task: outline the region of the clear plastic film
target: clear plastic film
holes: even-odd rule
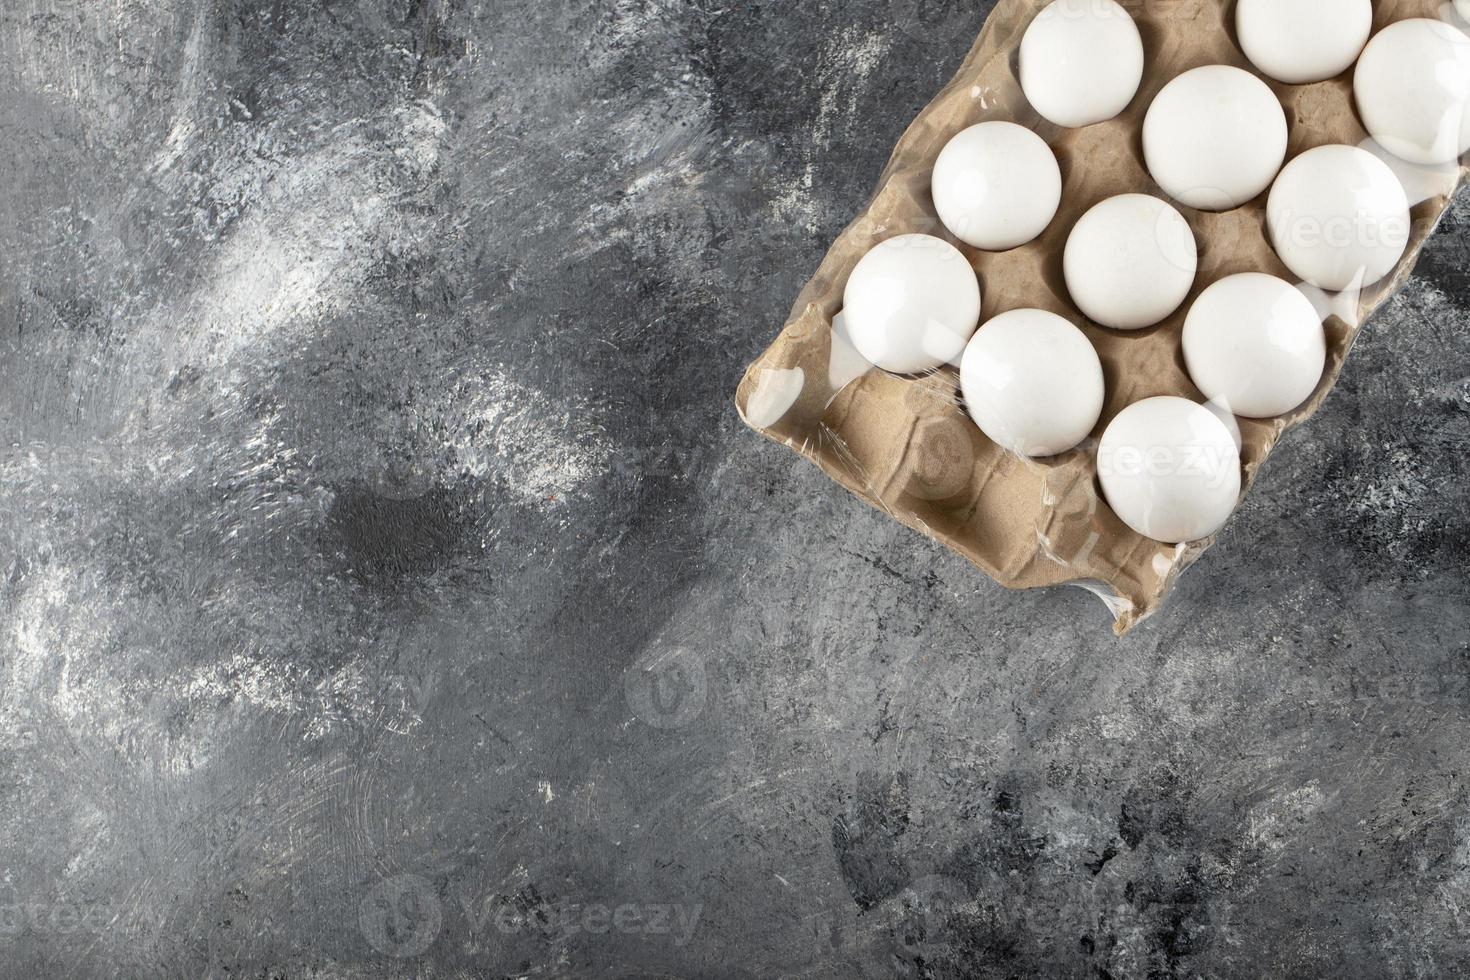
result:
[[[1422,168],[1396,161],[1370,141],[1354,109],[1351,71],[1329,81],[1297,86],[1279,84],[1255,71],[1235,41],[1230,0],[1120,0],[1142,34],[1146,59],[1140,91],[1120,117],[1080,129],[1062,129],[1042,119],[1027,103],[1018,81],[1017,54],[1023,33],[1045,0],[1000,0],[957,75],[905,131],[864,213],[843,231],[798,297],[779,338],[751,365],[737,390],[736,403],[746,424],[817,463],[831,478],[870,504],[961,554],[1006,588],[1081,585],[1104,599],[1122,635],[1160,607],[1180,572],[1201,556],[1214,539],[1169,546],[1141,537],[1112,513],[1097,487],[1096,442],[1112,417],[1137,400],[1163,394],[1205,401],[1186,373],[1181,346],[1182,323],[1194,299],[1211,283],[1238,272],[1264,272],[1297,282],[1271,249],[1263,195],[1236,209],[1215,213],[1178,206],[1198,241],[1199,267],[1191,292],[1176,312],[1154,327],[1124,333],[1099,327],[1076,311],[1063,281],[1062,254],[1071,226],[1094,204],[1119,193],[1146,193],[1165,198],[1144,167],[1140,133],[1145,112],[1157,91],[1183,71],[1209,64],[1235,65],[1261,77],[1281,99],[1289,126],[1288,160],[1315,146],[1338,143],[1364,147],[1389,162],[1404,184],[1412,205],[1409,247],[1393,272],[1367,289],[1342,293],[1305,289],[1324,317],[1328,352],[1325,376],[1309,400],[1287,416],[1263,420],[1222,415],[1239,434],[1244,494],[1285,430],[1314,414],[1335,382],[1361,326],[1405,281],[1421,248],[1465,174],[1464,167]],[[1062,456],[1037,461],[1008,453],[986,438],[964,411],[953,364],[922,376],[895,377],[868,365],[845,336],[841,311],[846,280],[858,260],[878,242],[907,233],[933,234],[957,245],[971,262],[983,286],[982,323],[1007,309],[1038,308],[1059,314],[1080,327],[1096,347],[1105,373],[1106,403],[1090,439]],[[946,142],[964,128],[988,120],[1009,120],[1034,130],[1054,149],[1063,173],[1063,195],[1057,215],[1040,238],[1009,252],[982,252],[955,239],[936,217],[928,186],[934,162]],[[1375,4],[1374,31],[1407,17],[1450,18],[1453,14],[1435,0],[1387,0]]]

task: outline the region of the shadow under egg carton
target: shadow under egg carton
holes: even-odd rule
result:
[[[1112,120],[1075,130],[1054,126],[1033,111],[1020,89],[1017,54],[1024,29],[1046,5],[1045,0],[1000,0],[956,76],[916,118],[899,142],[867,208],[838,238],[800,295],[780,336],[748,370],[737,391],[736,403],[746,424],[814,461],[834,480],[874,506],[960,553],[1006,588],[1030,588],[1070,583],[1087,586],[1106,600],[1121,636],[1159,607],[1177,575],[1207,549],[1214,538],[1177,546],[1159,544],[1134,532],[1112,513],[1097,487],[1096,442],[1115,414],[1142,398],[1170,394],[1204,402],[1184,368],[1180,334],[1189,308],[1204,289],[1226,275],[1257,270],[1296,282],[1269,244],[1266,193],[1234,210],[1216,214],[1187,208],[1161,191],[1147,173],[1141,143],[1142,119],[1155,94],[1180,73],[1203,65],[1224,64],[1246,69],[1268,84],[1282,102],[1290,129],[1287,159],[1324,144],[1362,145],[1368,139],[1353,106],[1352,69],[1328,81],[1298,86],[1280,84],[1253,69],[1233,37],[1234,0],[1120,0],[1139,26],[1145,49],[1144,78],[1128,109]],[[1098,349],[1108,393],[1099,424],[1082,447],[1050,460],[1029,460],[1001,451],[965,414],[952,366],[919,378],[852,368],[853,354],[834,325],[851,268],[878,242],[906,233],[928,233],[954,243],[969,259],[983,286],[982,323],[1004,311],[1031,306],[1057,313],[1080,327]],[[1096,203],[1122,193],[1147,193],[1170,201],[1190,224],[1199,248],[1199,270],[1190,294],[1176,312],[1156,326],[1133,332],[1109,330],[1087,320],[1071,302],[1062,275],[1062,253],[1073,224]],[[982,252],[955,239],[938,220],[928,188],[934,161],[950,137],[987,119],[1013,121],[1036,131],[1055,151],[1064,178],[1060,210],[1040,238],[1009,252]],[[1338,297],[1326,324],[1328,355],[1324,377],[1310,400],[1284,418],[1239,419],[1245,494],[1282,432],[1316,412],[1335,382],[1360,327],[1407,279],[1419,252],[1466,172],[1463,165],[1438,192],[1413,206],[1409,248],[1391,274],[1353,298]],[[1375,4],[1374,30],[1410,17],[1441,18],[1441,4],[1432,0],[1389,0]]]

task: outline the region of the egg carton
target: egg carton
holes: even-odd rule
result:
[[[1185,369],[1180,340],[1184,318],[1198,294],[1221,277],[1254,270],[1296,282],[1269,244],[1264,194],[1241,207],[1220,213],[1194,210],[1171,200],[1188,221],[1199,247],[1199,270],[1190,294],[1176,312],[1154,327],[1126,333],[1102,328],[1083,317],[1069,298],[1061,267],[1064,247],[1073,224],[1092,206],[1113,195],[1140,191],[1170,200],[1148,175],[1140,136],[1145,112],[1160,88],[1184,71],[1213,63],[1239,67],[1261,78],[1280,98],[1289,126],[1288,160],[1320,144],[1372,146],[1355,110],[1351,70],[1325,82],[1287,86],[1259,73],[1246,58],[1235,39],[1232,0],[1121,0],[1142,34],[1146,60],[1142,82],[1126,111],[1109,121],[1075,129],[1059,128],[1040,117],[1022,94],[1017,54],[1024,30],[1046,4],[1037,0],[1000,0],[957,74],[904,132],[865,211],[841,233],[799,296],[779,337],[748,369],[735,394],[740,415],[751,428],[807,457],[851,493],[962,555],[1003,586],[1019,589],[1071,584],[1088,587],[1106,601],[1121,636],[1159,608],[1181,572],[1199,558],[1215,538],[1178,545],[1162,545],[1131,530],[1111,511],[1098,488],[1096,440],[1117,413],[1141,399],[1167,394],[1204,402]],[[1037,460],[1009,454],[985,437],[961,407],[957,371],[949,366],[919,377],[897,377],[868,366],[845,338],[840,314],[847,278],[858,260],[880,241],[908,232],[935,235],[955,244],[968,257],[983,286],[982,324],[1001,311],[1030,307],[1058,313],[1083,329],[1098,351],[1106,382],[1106,405],[1089,441],[1060,457]],[[955,239],[938,220],[930,193],[930,175],[938,153],[957,132],[986,120],[1009,120],[1034,130],[1054,149],[1063,175],[1062,205],[1041,237],[1010,252],[982,252]],[[1329,349],[1323,379],[1309,400],[1285,417],[1263,420],[1238,418],[1244,495],[1284,432],[1315,414],[1331,389],[1363,324],[1402,285],[1466,171],[1463,165],[1432,172],[1390,161],[1410,193],[1412,226],[1406,254],[1388,276],[1360,292],[1317,295]],[[1446,5],[1429,0],[1382,0],[1374,4],[1374,33],[1403,18],[1450,18]]]

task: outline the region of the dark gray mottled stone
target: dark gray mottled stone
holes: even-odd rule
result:
[[[1437,976],[1470,969],[1470,808],[1465,783],[1470,704],[1466,441],[1470,434],[1470,209],[1455,207],[1406,290],[1376,318],[1322,415],[1290,435],[1218,547],[1187,575],[1167,610],[1120,642],[1095,599],[1076,589],[1014,595],[838,491],[813,468],[741,428],[730,395],[833,235],[859,209],[900,130],[957,66],[989,4],[479,0],[19,0],[0,11],[0,416],[6,431],[0,521],[0,973],[8,977],[769,976]]]

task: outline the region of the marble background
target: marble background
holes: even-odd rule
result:
[[[1321,416],[1288,436],[1234,522],[1161,614],[1119,642],[1099,601],[1079,589],[1013,594],[837,490],[814,468],[742,428],[730,401],[744,365],[769,342],[830,239],[862,205],[898,133],[956,67],[992,4],[929,0],[613,0],[10,0],[0,11],[0,636],[0,975],[7,977],[1170,977],[1431,977],[1470,969],[1470,591],[1466,444],[1470,434],[1470,204],[1456,203],[1406,289],[1371,324]]]

